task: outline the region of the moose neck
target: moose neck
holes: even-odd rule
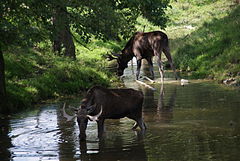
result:
[[[133,48],[132,49],[134,37],[135,36],[131,37],[129,41],[128,41],[126,45],[122,51],[122,53],[126,59],[128,61],[129,61],[134,57]]]
[[[134,56],[134,54],[132,48],[133,38],[131,38],[127,43],[125,47],[122,51],[122,53],[124,56],[124,57],[127,61],[128,63],[131,59],[132,61],[132,59]]]
[[[131,48],[130,47],[126,48],[126,47],[122,50],[122,54],[128,63],[131,59],[132,61],[132,59],[134,56],[134,55]]]

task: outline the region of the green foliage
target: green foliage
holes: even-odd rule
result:
[[[137,22],[135,26],[136,26],[137,31],[142,31],[147,32],[159,30],[159,28],[160,27],[156,26],[145,18],[141,16],[139,16],[137,20]]]
[[[51,10],[46,8],[46,4],[42,1],[34,0],[16,0],[12,1],[6,0],[2,0],[0,3],[0,15],[1,19],[0,24],[0,45],[4,48],[2,49],[7,49],[11,45],[15,44],[23,46],[32,46],[34,43],[42,41],[49,37],[50,31],[48,30],[51,23],[50,21],[51,15]]]
[[[127,38],[131,36],[136,30],[135,26],[137,18],[141,15],[156,25],[164,27],[167,19],[165,12],[169,2],[169,0],[147,0],[149,1],[141,0],[119,0],[115,1],[109,0],[93,0],[81,1],[75,0],[71,1],[67,0],[54,0],[50,1],[28,0],[15,0],[13,1],[5,0],[0,1],[0,17],[2,18],[0,22],[0,38],[1,36],[0,44],[6,47],[13,44],[24,45],[34,45],[34,43],[49,39],[53,40],[56,35],[56,28],[60,30],[66,26],[64,25],[70,25],[72,30],[79,35],[79,39],[88,42],[93,37],[100,39],[107,39],[116,40],[120,37]],[[66,7],[67,17],[62,16],[61,18],[63,19],[67,18],[68,24],[64,24],[65,20],[58,20],[61,23],[56,26],[52,25],[54,14],[57,9],[65,9]]]
[[[99,1],[93,0],[88,1],[79,1],[79,8],[73,7],[69,7],[68,10],[72,17],[76,17],[71,22],[75,32],[80,35],[81,39],[87,42],[93,37],[110,40],[118,40],[120,36],[125,39],[130,37],[136,30],[135,26],[137,22],[137,18],[141,15],[156,25],[163,27],[165,27],[166,22],[167,18],[165,14],[165,11],[168,5],[169,0],[152,0],[148,1],[142,0],[121,0],[115,1],[103,0]]]
[[[141,3],[140,8],[142,12],[142,16],[148,20],[153,23],[153,25],[159,26],[165,29],[167,20],[168,20],[166,16],[164,16],[165,14],[165,9],[168,7],[169,3],[170,0],[147,0],[143,0],[139,3]]]

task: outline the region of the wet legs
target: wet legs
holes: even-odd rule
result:
[[[142,62],[140,58],[138,61],[137,59],[137,67],[136,78],[138,81],[139,77],[141,65],[141,61]]]
[[[98,131],[98,137],[101,138],[103,134],[104,130],[104,119],[101,119],[97,121]]]
[[[154,71],[152,59],[150,56],[148,59],[147,57],[148,65],[149,63],[150,72],[152,76],[152,79],[154,79]]]
[[[177,76],[175,67],[171,56],[169,47],[167,47],[163,49],[163,51],[168,60],[169,63],[174,73],[176,81],[178,78],[178,76]]]
[[[157,56],[157,62],[160,74],[162,84],[164,79],[164,74],[163,65],[161,59],[161,57],[159,56]]]

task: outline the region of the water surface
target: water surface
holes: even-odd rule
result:
[[[56,103],[42,105],[40,108],[19,114],[12,119],[1,118],[0,153],[1,160],[14,160],[18,161],[35,160],[61,160],[65,161],[78,160],[117,161],[115,160],[127,161],[190,160],[239,160],[240,156],[240,90],[229,88],[207,81],[201,81],[191,80],[189,84],[185,86],[181,86],[179,82],[167,78],[163,86],[159,83],[151,84],[156,90],[154,91],[137,84],[131,74],[130,68],[126,73],[125,82],[126,87],[130,87],[143,91],[145,97],[143,111],[144,119],[147,126],[147,130],[145,134],[141,134],[140,131],[132,131],[133,121],[126,118],[119,120],[109,120],[105,122],[106,131],[101,141],[97,137],[96,122],[89,122],[87,130],[87,142],[80,142],[78,138],[79,133],[77,124],[73,121],[67,122],[62,116],[61,108],[64,101]],[[78,106],[80,98],[66,100],[69,104]]]

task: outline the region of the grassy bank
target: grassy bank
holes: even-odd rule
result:
[[[78,94],[88,89],[94,85],[110,86],[112,83],[117,81],[114,75],[107,70],[108,62],[102,56],[111,48],[117,48],[117,45],[113,43],[104,43],[100,41],[96,42],[93,41],[88,47],[89,49],[82,46],[76,46],[77,50],[77,61],[63,57],[54,55],[50,50],[50,46],[43,44],[39,44],[37,48],[32,49],[12,48],[11,51],[5,51],[4,55],[6,70],[6,82],[9,106],[0,110],[4,111],[6,109],[11,112],[17,111],[19,109],[29,107],[34,103],[39,103],[41,100],[69,95]]]
[[[167,29],[167,31],[171,39],[174,59],[178,69],[183,70],[192,71],[192,78],[210,78],[218,80],[220,82],[233,77],[239,85],[240,79],[240,39],[240,34],[239,30],[240,26],[240,7],[233,3],[233,1],[224,0],[208,1],[209,0],[201,1],[191,1],[181,0],[181,3],[177,2],[172,3],[173,8],[168,11],[171,20]]]

